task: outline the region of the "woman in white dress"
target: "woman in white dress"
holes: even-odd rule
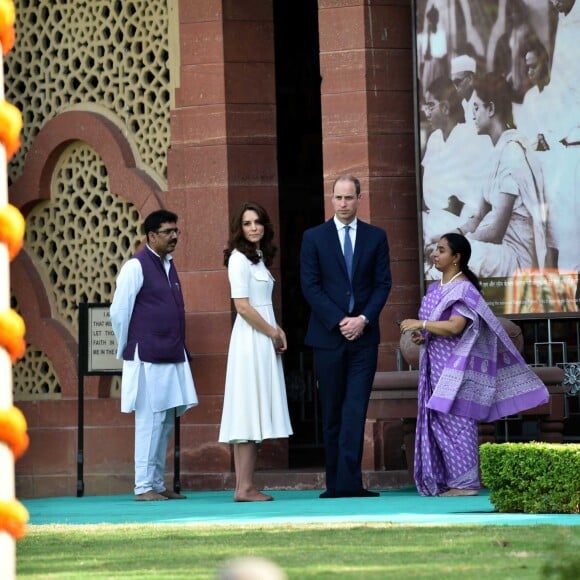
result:
[[[292,434],[288,410],[281,355],[287,349],[286,334],[276,322],[272,304],[272,293],[274,280],[267,267],[271,265],[276,249],[273,243],[273,229],[267,213],[258,203],[245,202],[232,220],[228,244],[224,252],[224,262],[227,267],[232,297],[237,314],[231,336],[228,355],[224,401],[219,442],[233,444],[236,481],[234,502],[271,501],[273,497],[263,493],[256,488],[253,480],[259,444],[265,439],[284,438]]]

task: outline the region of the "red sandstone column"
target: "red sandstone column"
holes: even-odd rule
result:
[[[226,270],[223,265],[223,249],[228,235],[230,215],[242,201],[250,199],[265,205],[275,225],[279,223],[276,152],[276,129],[273,18],[271,1],[241,2],[182,0],[179,4],[180,64],[181,76],[171,116],[172,143],[168,158],[168,205],[178,211],[184,233],[175,256],[185,294],[189,346],[193,353],[192,368],[200,401],[199,406],[185,415],[182,421],[182,482],[185,489],[228,486],[230,481],[231,460],[229,447],[217,443],[223,396],[227,350],[233,317]],[[267,446],[261,455],[263,462],[272,467],[284,460],[284,453],[269,453]]]
[[[411,0],[361,0],[355,1],[319,0],[320,61],[322,81],[322,112],[325,191],[329,196],[334,178],[340,174],[351,173],[360,178],[363,191],[362,218],[386,230],[389,238],[394,285],[382,318],[382,342],[379,354],[379,370],[392,370],[396,369],[395,352],[399,336],[394,320],[407,316],[415,316],[418,299],[418,266],[417,199],[415,186],[411,30]],[[327,199],[327,217],[332,214]]]

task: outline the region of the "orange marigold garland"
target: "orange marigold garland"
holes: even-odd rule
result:
[[[29,442],[25,417],[16,407],[0,411],[0,444],[7,444],[16,459],[25,452]],[[0,311],[0,346],[6,349],[13,363],[24,354],[26,346],[23,338],[25,329],[23,320],[14,310]],[[11,159],[20,146],[20,133],[22,129],[22,115],[16,107],[4,101],[0,101],[0,145],[4,146],[7,161]],[[6,244],[11,261],[21,249],[24,232],[24,219],[17,209],[8,204],[0,209],[0,243]],[[14,539],[21,539],[25,534],[25,526],[29,518],[29,514],[22,504],[16,500],[2,501],[0,503],[0,530],[12,535]],[[15,8],[12,0],[0,0],[0,41],[2,54],[6,55],[13,47],[15,42]]]
[[[10,160],[14,154],[19,148],[21,143],[20,138],[20,134],[23,124],[21,113],[17,107],[5,101],[0,101],[0,141],[4,144],[7,160]],[[0,42],[2,50],[2,54],[5,55],[13,48],[15,40],[15,8],[12,0],[0,0]]]
[[[21,539],[25,534],[25,526],[29,519],[29,514],[25,507],[17,500],[13,500],[11,501],[0,501],[0,530],[4,531],[12,535],[14,539]]]
[[[15,40],[15,31],[14,27],[15,21],[15,8],[12,0],[0,0],[0,42],[2,46],[2,53],[5,55],[13,48]]]
[[[13,309],[0,311],[0,347],[4,347],[7,351],[13,364],[24,355],[26,348],[26,343],[24,339],[25,329],[25,325],[21,316]]]
[[[10,160],[14,154],[20,147],[20,134],[23,124],[21,113],[17,107],[3,100],[0,104],[0,140],[5,146],[7,160]],[[0,42],[2,50],[2,54],[5,55],[13,48],[15,41],[15,8],[12,0],[0,0]]]
[[[29,439],[26,432],[27,426],[26,419],[20,410],[15,407],[5,410],[0,410],[0,443],[4,443],[10,447],[15,459],[21,456],[26,450],[29,443]],[[6,501],[0,501],[0,530],[12,535],[14,539],[21,539],[25,534],[25,526],[29,519],[29,515],[25,507],[18,500]]]
[[[14,205],[7,204],[0,209],[0,242],[7,244],[10,261],[16,256],[22,247],[25,230],[25,221],[20,211]]]
[[[29,438],[27,434],[27,425],[25,417],[17,407],[11,407],[13,408],[0,410],[0,441],[8,445],[11,449],[15,459],[17,459],[23,455],[27,448],[29,443]]]
[[[20,139],[20,135],[23,125],[22,115],[19,109],[6,101],[0,101],[0,141],[4,144],[7,160],[10,160],[19,148],[21,143]]]

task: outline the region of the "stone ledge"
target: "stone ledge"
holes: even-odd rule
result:
[[[326,488],[324,471],[314,470],[271,470],[257,471],[255,479],[257,485],[262,489],[299,491],[304,490],[317,490]],[[17,496],[22,499],[30,499],[43,497],[76,496],[76,478],[70,475],[61,476],[41,477],[16,477]],[[133,474],[87,474],[84,479],[85,489],[83,494],[90,496],[131,494],[133,490]],[[231,472],[225,473],[197,473],[187,472],[180,475],[181,488],[184,492],[233,490],[235,485],[235,474]],[[363,484],[366,488],[375,490],[396,489],[409,484],[407,470],[395,470],[391,471],[363,471]],[[165,482],[168,488],[173,487],[173,476],[169,471]]]

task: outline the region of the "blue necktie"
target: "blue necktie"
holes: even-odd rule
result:
[[[347,225],[344,228],[344,256],[347,272],[350,280],[352,283],[352,272],[353,252],[352,241],[351,243],[350,232],[351,226]],[[349,312],[353,310],[354,304],[354,297],[351,283],[351,292],[349,302]]]

